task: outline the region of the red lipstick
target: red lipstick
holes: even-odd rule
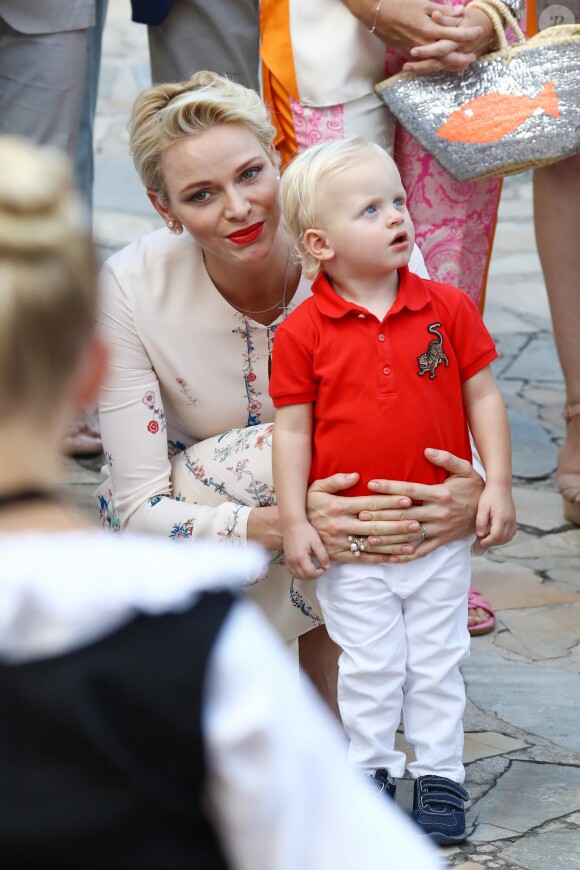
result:
[[[261,234],[263,230],[265,221],[257,223],[250,226],[234,232],[233,232],[226,237],[234,243],[240,245],[247,244],[257,239]]]

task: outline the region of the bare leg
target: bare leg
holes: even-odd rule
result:
[[[544,274],[552,316],[555,341],[566,384],[567,403],[571,405],[580,403],[580,247],[578,243],[578,228],[580,224],[580,153],[570,158],[534,172],[534,211],[537,246]],[[580,414],[568,421],[566,438],[558,457],[558,483],[565,498],[565,509],[570,519],[580,524]]]
[[[337,698],[338,660],[340,653],[340,649],[330,638],[324,626],[320,626],[299,637],[299,658],[300,664],[329,708],[340,721]]]

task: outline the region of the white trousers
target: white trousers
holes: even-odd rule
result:
[[[458,782],[464,781],[462,720],[465,703],[465,691],[459,665],[469,654],[469,634],[467,628],[467,594],[470,583],[471,544],[473,539],[469,538],[439,548],[422,559],[410,563],[375,565],[334,563],[317,581],[317,594],[329,634],[343,650],[339,662],[338,702],[345,730],[350,740],[349,758],[357,767],[370,772],[384,766],[394,778],[404,776],[406,755],[394,748],[395,735],[403,713],[405,735],[415,752],[416,760],[408,766],[413,777],[435,773]]]

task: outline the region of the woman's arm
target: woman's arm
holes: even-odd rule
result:
[[[214,539],[218,541],[245,541],[251,508],[228,502],[213,507],[176,500],[172,497],[165,414],[158,380],[150,359],[136,328],[131,300],[109,263],[104,265],[101,282],[101,305],[98,317],[98,330],[109,349],[109,365],[99,404],[102,438],[110,472],[115,505],[122,527],[129,530],[157,534],[176,540]]]

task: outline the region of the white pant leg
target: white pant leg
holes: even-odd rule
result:
[[[339,660],[338,701],[344,728],[350,740],[349,761],[364,770],[372,771],[384,766],[395,778],[403,775],[406,761],[404,753],[394,750],[395,735],[400,719],[406,670],[406,645],[400,598],[389,589],[388,575],[401,566],[345,564],[333,563],[324,575],[317,579],[317,594],[329,635],[343,650]]]
[[[415,750],[417,760],[408,766],[413,777],[435,773],[458,782],[464,782],[464,769],[462,763],[463,737],[462,719],[465,705],[465,688],[458,665],[469,655],[469,634],[467,628],[467,596],[471,573],[471,538],[439,548],[430,557],[432,569],[431,577],[403,601],[403,614],[407,645],[407,677],[404,689],[403,711],[406,737]],[[416,563],[410,563],[407,567],[412,568]]]

